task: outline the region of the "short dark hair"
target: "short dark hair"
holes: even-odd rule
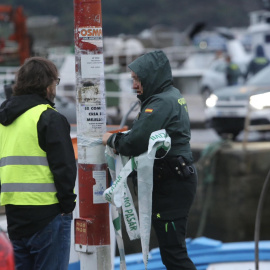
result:
[[[47,91],[47,87],[51,85],[55,79],[56,81],[58,77],[58,72],[56,67],[54,63],[46,58],[38,57],[32,57],[27,59],[23,65],[21,66],[16,75],[14,88],[13,89],[13,95],[15,96],[31,94],[37,94],[46,99]]]

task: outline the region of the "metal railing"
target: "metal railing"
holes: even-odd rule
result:
[[[11,83],[15,80],[15,74],[18,69],[18,67],[0,67],[0,85],[3,85]]]

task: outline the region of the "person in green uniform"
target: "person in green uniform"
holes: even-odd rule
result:
[[[119,133],[115,134],[107,133],[103,134],[103,144],[114,148],[116,152],[126,156],[137,156],[147,151],[148,147],[149,138],[152,132],[162,129],[166,130],[171,139],[171,149],[164,158],[156,159],[154,163],[153,189],[152,204],[152,223],[156,233],[159,244],[162,261],[168,270],[181,269],[196,269],[193,263],[188,256],[185,241],[188,216],[196,192],[197,180],[196,170],[192,163],[193,161],[190,145],[190,123],[186,101],[178,89],[173,86],[173,81],[171,69],[169,61],[163,51],[155,51],[146,54],[138,58],[129,65],[133,82],[133,87],[137,92],[137,96],[141,102],[141,110],[129,133]],[[165,154],[158,151],[157,156],[161,157]]]
[[[240,77],[242,76],[241,71],[239,67],[236,63],[232,61],[230,56],[228,54],[226,57],[227,66],[226,69],[226,75],[227,85],[230,86],[237,85],[239,82]]]
[[[249,79],[248,78],[253,76],[259,72],[261,70],[267,66],[268,66],[270,61],[269,60],[265,55],[264,50],[262,45],[258,45],[256,48],[256,53],[255,57],[251,60],[247,68],[246,74],[245,75],[245,79]]]

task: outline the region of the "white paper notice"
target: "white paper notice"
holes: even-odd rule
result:
[[[82,78],[99,78],[104,75],[103,62],[103,54],[98,54],[100,55],[81,55],[81,72]]]
[[[78,109],[78,115],[81,117],[78,117],[78,123],[80,127],[80,131],[83,132],[95,132],[99,133],[102,132],[106,133],[106,116],[105,111],[106,113],[106,108],[105,104],[94,105],[90,104],[79,104]]]
[[[93,203],[95,204],[106,203],[108,202],[103,199],[103,194],[106,189],[106,171],[93,171],[93,178],[95,179],[96,183],[93,187]]]

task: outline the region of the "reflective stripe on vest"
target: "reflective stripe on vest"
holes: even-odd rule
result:
[[[30,156],[12,156],[10,157],[5,157],[0,160],[0,167],[6,166],[9,165],[39,165],[48,166],[48,162],[46,157]]]
[[[54,183],[41,183],[43,184],[37,183],[6,183],[1,185],[1,192],[56,192],[56,189]]]
[[[59,203],[59,202],[56,196],[56,190],[52,173],[49,167],[46,153],[40,147],[38,137],[37,124],[42,113],[48,109],[54,109],[49,105],[45,104],[41,104],[30,109],[21,115],[8,126],[4,126],[0,124],[0,168],[1,190],[1,205],[11,204],[14,205],[49,205]]]

